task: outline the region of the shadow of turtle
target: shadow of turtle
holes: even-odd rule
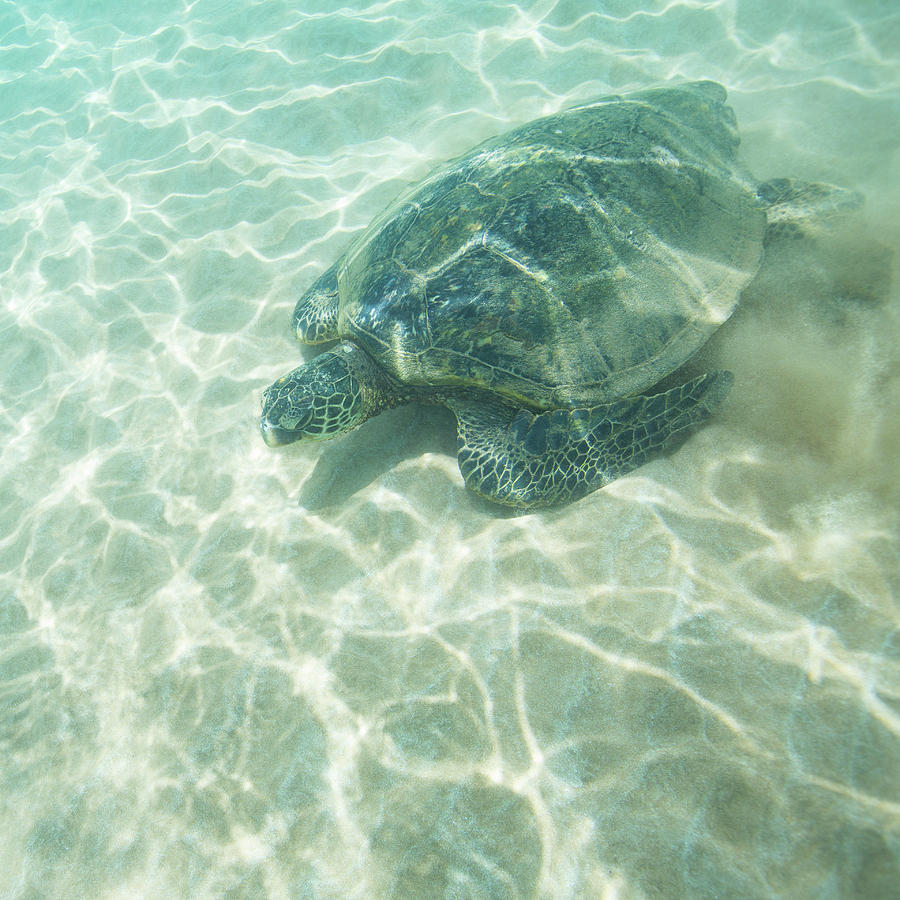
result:
[[[341,504],[405,460],[415,458],[427,453],[441,453],[456,459],[456,421],[452,413],[444,407],[419,404],[410,405],[386,411],[336,442],[321,444],[321,453],[313,471],[301,488],[298,501],[304,508],[315,511]]]
[[[384,412],[334,443],[323,443],[320,456],[311,474],[302,485],[298,498],[300,507],[315,512],[342,505],[354,495],[385,475],[403,461],[416,458],[428,453],[442,454],[456,461],[457,443],[456,419],[452,412],[441,405],[411,404]],[[460,487],[462,493],[461,502],[482,515],[493,519],[514,518],[535,511],[501,506]]]

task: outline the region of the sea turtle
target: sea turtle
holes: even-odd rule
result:
[[[264,392],[261,431],[268,444],[324,439],[353,428],[380,411],[412,400],[446,405],[458,422],[458,464],[468,487],[490,500],[522,509],[561,503],[583,496],[643,463],[674,435],[706,419],[730,388],[732,374],[717,370],[653,394],[653,386],[685,363],[729,316],[759,265],[768,229],[789,230],[809,219],[859,202],[856,194],[836,187],[781,179],[758,184],[736,163],[737,121],[720,84],[700,82],[602,98],[532,122],[491,140],[435,170],[378,216],[297,303],[292,320],[299,340],[312,344],[340,339],[341,343],[278,380]]]

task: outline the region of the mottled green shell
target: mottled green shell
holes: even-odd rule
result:
[[[733,311],[739,293],[758,268],[766,219],[753,182],[735,165],[736,121],[719,85],[703,83],[603,99],[536,121],[487,142],[439,168],[386,210],[350,249],[338,267],[340,335],[357,340],[389,373],[409,384],[478,387],[543,408],[596,403],[645,390],[687,360]]]

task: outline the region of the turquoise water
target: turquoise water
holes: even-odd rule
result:
[[[438,2],[391,0],[370,5],[256,0],[124,3],[0,2],[0,896],[13,898],[154,897],[392,898],[889,897],[900,882],[900,635],[898,546],[900,373],[897,262],[886,250],[900,242],[900,16],[894,2],[657,2]],[[268,450],[256,430],[262,389],[302,359],[288,326],[295,299],[391,198],[437,163],[506,128],[597,95],[699,77],[726,84],[741,125],[743,158],[756,176],[827,180],[865,193],[865,210],[804,243],[773,255],[705,355],[737,376],[724,411],[674,453],[562,510],[518,517],[499,515],[465,491],[455,462],[452,418],[437,408],[394,409],[338,442]]]

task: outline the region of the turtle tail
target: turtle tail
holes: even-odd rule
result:
[[[802,237],[834,218],[861,207],[864,198],[859,192],[824,183],[803,181],[787,178],[778,178],[759,184],[757,195],[766,208],[767,222],[766,243],[770,243],[772,239],[783,237]]]

